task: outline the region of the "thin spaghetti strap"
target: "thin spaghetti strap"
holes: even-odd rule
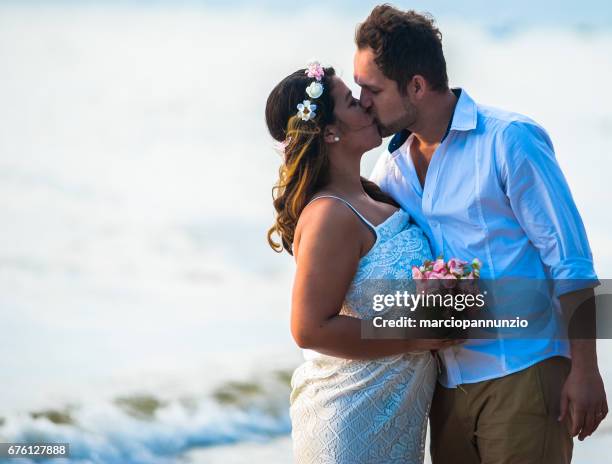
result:
[[[332,195],[321,195],[313,198],[308,202],[306,206],[316,200],[320,198],[334,198],[339,200],[346,204],[350,208],[367,226],[371,228],[375,235],[378,236],[375,226],[369,221],[355,208],[347,201],[340,197]]]

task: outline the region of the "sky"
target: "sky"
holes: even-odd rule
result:
[[[454,1],[448,0],[416,0],[388,2],[398,7],[430,12],[435,16],[457,17],[466,20],[476,20],[495,25],[503,23],[513,26],[552,24],[560,24],[578,27],[608,27],[612,25],[612,4],[605,0],[588,0],[579,2],[567,0],[558,1],[550,0],[531,1],[527,0],[502,1],[470,0]],[[307,2],[288,2],[280,0],[104,0],[2,0],[0,3],[11,4],[47,5],[52,4],[95,6],[115,5],[154,7],[164,6],[175,10],[181,8],[212,8],[225,10],[240,9],[255,9],[259,11],[289,11],[293,14],[300,11],[323,7],[332,9],[336,15],[356,10],[367,11],[380,2],[359,0],[337,0],[333,1],[311,0]]]

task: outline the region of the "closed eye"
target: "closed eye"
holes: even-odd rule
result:
[[[381,92],[381,89],[379,88],[375,88],[368,86],[363,86],[362,88],[362,92],[363,90],[367,90],[370,94],[375,95]]]

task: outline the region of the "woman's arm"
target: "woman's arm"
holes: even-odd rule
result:
[[[344,298],[357,269],[363,246],[359,227],[365,227],[353,212],[343,204],[333,199],[321,199],[307,208],[300,219],[298,249],[294,249],[297,265],[292,297],[291,328],[293,338],[300,347],[314,350],[332,356],[350,359],[373,359],[412,351],[440,349],[460,342],[445,340],[403,340],[361,339],[361,319],[339,314]]]

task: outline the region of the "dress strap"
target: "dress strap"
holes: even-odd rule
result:
[[[320,198],[333,198],[337,199],[341,201],[345,204],[374,232],[375,236],[378,236],[376,228],[373,224],[369,221],[354,207],[349,202],[342,198],[337,196],[331,195],[321,195],[313,198],[308,202],[306,206],[316,200]]]

